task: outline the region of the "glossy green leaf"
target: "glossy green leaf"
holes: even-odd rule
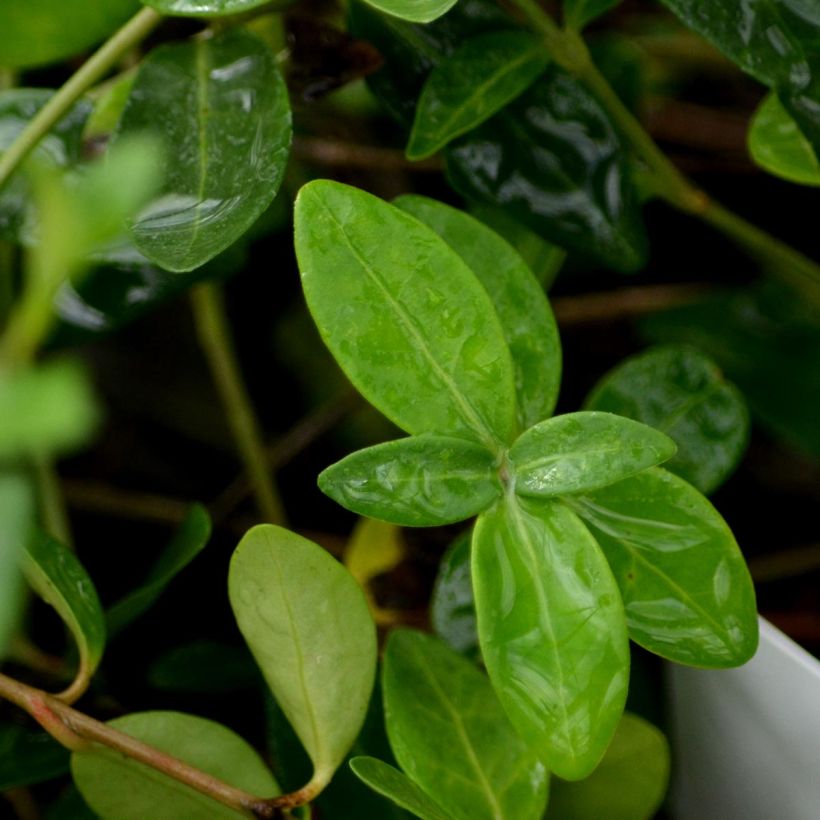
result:
[[[270,0],[143,0],[144,4],[152,7],[164,15],[175,16],[196,16],[209,17],[236,14],[263,5]]]
[[[372,789],[423,820],[451,820],[452,815],[446,812],[413,781],[396,768],[376,758],[362,756],[351,759],[350,765],[355,774]]]
[[[412,160],[422,159],[435,153],[451,141],[485,121],[526,90],[545,69],[549,61],[549,55],[541,38],[524,31],[503,31],[484,34],[465,42],[457,51],[434,68],[427,80],[417,103],[414,123],[407,148],[407,157]]]
[[[109,634],[113,637],[151,608],[171,582],[205,547],[211,535],[211,521],[206,509],[200,505],[194,504],[167,547],[158,560],[141,586],[114,604],[106,613]]]
[[[113,140],[113,145],[128,135],[144,131],[161,136],[167,152],[161,193],[134,218],[131,231],[135,244],[145,256],[170,271],[188,271],[203,264],[237,240],[272,202],[283,176],[291,138],[291,119],[287,91],[271,51],[260,39],[239,29],[231,29],[212,38],[158,47],[143,61]]]
[[[716,364],[694,348],[682,346],[654,347],[623,362],[604,377],[593,389],[586,401],[587,409],[613,413],[633,419],[662,431],[677,443],[677,453],[665,464],[665,468],[681,476],[704,493],[711,493],[730,475],[743,455],[749,435],[749,419],[745,401],[735,386],[726,381]]]
[[[622,593],[631,638],[651,651],[676,662],[715,668],[738,666],[752,657],[757,646],[758,626],[753,585],[743,557],[727,524],[706,498],[685,481],[657,467],[599,491],[569,499],[605,553]]]
[[[212,820],[243,817],[244,813],[234,811],[209,797],[144,765],[104,747],[96,747],[94,751],[72,753],[71,768],[74,781],[86,802],[102,820],[144,820],[149,817],[159,820]],[[110,721],[109,725],[236,787],[263,797],[275,796],[280,791],[271,773],[253,748],[230,729],[209,720],[178,712],[155,711],[132,714]]]
[[[428,23],[442,16],[456,4],[457,0],[365,0],[368,4],[378,10],[403,20],[419,23]]]
[[[375,628],[362,591],[346,570],[318,545],[284,529],[270,524],[253,527],[243,538],[232,558],[229,576],[230,600],[240,629],[254,655],[271,690],[315,765],[312,782],[319,788],[327,783],[345,756],[362,726],[374,681],[376,661]]]
[[[663,733],[650,723],[635,715],[625,713],[602,761],[593,773],[583,781],[572,783],[554,780],[546,820],[589,820],[594,817],[609,820],[651,820],[659,809],[668,787],[670,768],[670,752],[669,745]]]
[[[444,555],[441,561],[432,594],[430,616],[434,631],[455,650],[472,658],[479,658],[478,636],[470,567],[470,548],[471,532],[467,532],[453,543]]]
[[[426,434],[385,443],[356,452],[321,472],[318,481],[320,489],[340,504],[353,512],[404,526],[435,526],[454,523],[471,517],[489,506],[502,493],[495,467],[496,457],[482,445],[456,438]]]
[[[561,378],[561,347],[554,316],[542,289],[519,254],[496,233],[462,211],[431,199],[414,195],[403,195],[393,203],[419,219],[438,233],[473,271],[487,291],[495,307],[512,357],[518,408],[519,426],[523,429],[549,416],[555,407]]]
[[[597,17],[605,13],[618,4],[622,0],[563,0],[564,12],[564,20],[568,27],[576,30],[580,30]]]
[[[564,779],[580,779],[590,774],[603,755],[615,731],[625,703],[629,673],[629,650],[623,605],[611,571],[601,551],[575,514],[559,502],[518,498],[510,494],[504,503],[478,518],[472,542],[472,574],[482,654],[497,694],[520,734],[546,755],[549,768]]]
[[[73,552],[45,533],[37,532],[25,545],[22,567],[28,583],[45,602],[53,606],[71,633],[78,647],[81,673],[87,680],[93,675],[102,657],[106,640],[106,626],[103,611],[94,584]]]
[[[637,197],[631,181],[627,151],[604,109],[583,85],[564,71],[551,65],[542,79],[500,113],[447,148],[446,155],[447,176],[455,189],[470,200],[506,209],[508,214],[556,243],[619,270],[630,271],[642,267],[646,256],[646,240]]]
[[[188,643],[167,651],[158,657],[149,668],[147,678],[150,685],[162,691],[213,694],[228,694],[255,687],[259,679],[257,670],[252,658],[246,648],[203,639]]]
[[[766,96],[755,114],[748,133],[748,145],[750,153],[755,163],[770,173],[796,183],[815,186],[820,186],[820,161],[809,140],[805,137],[795,120],[784,107],[775,92]]]
[[[69,753],[49,735],[43,731],[30,730],[16,724],[8,723],[0,723],[0,792],[28,786],[47,781],[62,775],[68,770],[69,760]]]
[[[396,630],[391,633],[385,652],[382,681],[387,732],[395,756],[403,771],[453,818],[476,820],[508,817],[540,819],[546,804],[547,771],[535,752],[520,739],[507,719],[487,677],[470,662],[433,637],[409,630]]]
[[[140,8],[138,0],[28,0],[24,4],[13,0],[0,3],[0,66],[23,68],[57,61],[84,50],[105,38]]]
[[[296,249],[307,303],[326,345],[355,386],[375,406],[399,426],[411,433],[465,434],[494,449],[513,435],[515,413],[512,363],[499,321],[485,289],[458,255],[433,231],[396,207],[358,189],[321,179],[302,188],[295,204]]]
[[[62,454],[75,449],[89,440],[98,425],[99,413],[85,369],[76,361],[64,359],[17,371],[0,373],[0,459],[9,459],[22,456]]]
[[[540,423],[523,433],[509,451],[509,459],[515,478],[515,492],[529,496],[551,496],[580,492],[614,483],[665,461],[674,455],[677,446],[667,435],[645,425],[611,413],[586,411],[558,416]]]

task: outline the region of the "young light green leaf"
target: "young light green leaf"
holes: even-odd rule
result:
[[[363,191],[321,179],[302,187],[295,205],[296,249],[307,303],[323,339],[352,382],[371,403],[407,432],[467,435],[495,450],[512,436],[515,425],[515,400],[512,363],[502,329],[487,292],[459,256],[432,230],[404,212]]]
[[[662,732],[649,722],[633,714],[625,713],[601,763],[589,777],[580,782],[572,783],[557,780],[553,782],[546,820],[589,820],[594,817],[609,820],[649,820],[654,817],[662,802],[668,787],[670,768],[670,751],[668,742]]]
[[[623,362],[609,373],[594,387],[585,403],[586,409],[613,413],[639,421],[663,432],[677,443],[677,453],[665,464],[665,468],[679,475],[704,493],[711,493],[729,476],[743,455],[749,435],[749,417],[744,399],[735,386],[726,381],[717,365],[708,357],[694,348],[673,345],[652,348]]]
[[[468,40],[452,55],[435,67],[427,79],[417,104],[414,122],[406,152],[409,159],[418,160],[434,154],[452,140],[485,121],[522,93],[543,71],[549,61],[549,54],[541,38],[528,32],[511,30],[487,33]]]
[[[152,7],[164,15],[173,16],[214,17],[234,14],[254,8],[269,2],[269,0],[143,0],[144,4]]]
[[[104,820],[182,820],[230,820],[246,816],[159,772],[100,745],[92,751],[72,753],[71,768],[74,781],[86,802]],[[279,788],[271,773],[254,749],[233,731],[212,721],[179,712],[153,711],[132,714],[110,721],[109,725],[236,787],[263,797],[272,797],[279,793]]]
[[[515,478],[515,492],[529,496],[552,496],[586,491],[611,484],[669,459],[676,451],[676,444],[665,434],[643,424],[609,413],[586,411],[558,416],[540,423],[523,433],[509,451],[509,459]]]
[[[795,183],[820,187],[820,161],[810,141],[804,136],[797,123],[780,101],[776,93],[770,93],[764,99],[756,111],[748,133],[748,147],[753,160],[762,168],[775,175]]]
[[[706,498],[684,480],[657,467],[596,492],[566,499],[582,518],[606,555],[622,593],[631,639],[653,652],[680,663],[717,668],[737,666],[751,658],[757,646],[758,630],[754,590],[749,572],[728,526]]]
[[[480,639],[483,658],[498,696],[522,737],[545,754],[550,769],[563,778],[574,780],[588,776],[601,759],[617,727],[625,703],[629,672],[629,649],[623,606],[614,577],[600,549],[574,513],[559,502],[519,498],[510,494],[504,502],[478,518],[472,542],[472,573]]]
[[[470,568],[470,543],[472,532],[467,532],[455,540],[441,560],[431,599],[430,617],[434,631],[455,650],[475,660],[480,656]]]
[[[113,145],[133,133],[147,131],[162,137],[166,150],[166,165],[160,194],[137,214],[130,228],[135,244],[144,255],[168,271],[189,271],[207,262],[239,238],[265,210],[276,194],[284,172],[291,138],[291,118],[286,89],[271,50],[258,38],[235,27],[212,38],[158,47],[143,61],[113,140]]]
[[[53,606],[71,633],[78,647],[80,663],[78,676],[87,682],[94,673],[102,657],[106,639],[106,626],[103,611],[94,584],[73,552],[45,533],[39,532],[26,542],[22,564],[23,572],[29,584],[44,601]]]
[[[456,4],[457,0],[365,0],[367,4],[378,10],[395,17],[415,23],[428,23],[442,16]]]
[[[567,26],[572,29],[579,31],[597,17],[603,14],[618,4],[622,0],[564,0],[564,19]]]
[[[109,635],[113,637],[138,618],[152,606],[171,582],[202,550],[206,545],[211,535],[211,520],[205,508],[198,504],[194,504],[167,547],[141,586],[113,605],[106,613]]]
[[[365,716],[375,675],[376,659],[375,628],[362,591],[346,570],[318,545],[280,527],[262,524],[249,530],[233,555],[229,575],[230,600],[239,626],[269,686],[314,764],[314,774],[310,784],[318,791],[327,784],[357,736]]]
[[[424,434],[381,444],[354,453],[322,472],[318,480],[320,489],[340,504],[353,512],[404,526],[435,526],[453,523],[469,518],[486,508],[501,494],[501,486],[495,466],[496,457],[482,445],[452,437]]]
[[[494,231],[462,211],[423,196],[405,195],[395,199],[394,204],[423,222],[439,234],[476,275],[488,293],[495,307],[512,357],[517,398],[519,427],[523,430],[549,416],[555,407],[561,378],[561,347],[555,320],[543,290],[519,254]]]
[[[31,730],[14,723],[0,723],[0,793],[13,789],[37,784],[61,776],[68,770],[69,758],[68,751],[44,731]]]
[[[536,751],[519,738],[503,711],[487,677],[470,662],[435,638],[411,630],[396,630],[390,635],[385,653],[382,681],[387,732],[395,756],[403,771],[451,817],[463,820],[493,820],[506,817],[540,818],[545,807],[548,781],[547,772]]]
[[[350,765],[355,774],[372,789],[423,820],[451,820],[452,816],[446,812],[416,784],[398,769],[376,758],[362,756],[351,759]]]

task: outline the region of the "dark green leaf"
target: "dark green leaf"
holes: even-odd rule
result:
[[[509,459],[515,478],[515,492],[529,496],[552,496],[586,491],[611,484],[669,459],[676,452],[676,444],[666,435],[645,425],[610,413],[594,412],[577,412],[548,419],[527,430],[513,445],[509,452]]]
[[[820,163],[811,144],[801,131],[794,119],[783,106],[776,94],[770,93],[757,109],[748,134],[748,145],[751,156],[758,165],[773,174],[795,183],[820,187]]]
[[[541,38],[524,31],[488,32],[466,41],[455,53],[438,64],[429,75],[417,104],[414,123],[407,149],[408,159],[417,160],[434,154],[452,140],[485,121],[522,93],[544,70],[549,61],[549,55]]]
[[[33,731],[11,723],[1,723],[0,728],[0,793],[10,789],[29,786],[61,776],[68,770],[69,758],[68,752],[44,731]]]
[[[168,156],[160,195],[138,214],[131,228],[135,244],[144,255],[169,271],[188,271],[202,265],[240,237],[273,200],[283,176],[291,137],[291,119],[287,92],[271,50],[255,36],[235,28],[211,38],[158,47],[142,63],[112,144],[134,132],[146,131],[162,136]]]
[[[749,417],[743,397],[734,386],[726,381],[715,363],[696,349],[682,346],[655,347],[625,361],[604,377],[587,398],[586,407],[591,410],[607,411],[634,419],[664,432],[678,445],[677,454],[665,464],[665,468],[681,476],[704,493],[711,493],[730,475],[743,455],[749,435]]]
[[[347,753],[362,726],[374,681],[376,662],[375,628],[360,587],[343,567],[318,545],[280,527],[264,525],[252,528],[241,541],[232,558],[229,576],[229,593],[236,620],[270,688],[312,760],[315,769],[311,783],[319,789],[326,785]]]
[[[434,631],[455,650],[473,659],[480,656],[470,568],[470,548],[471,532],[467,532],[453,543],[442,558],[432,595],[430,616]]]
[[[29,584],[44,601],[54,607],[60,617],[69,629],[78,646],[80,661],[80,674],[86,681],[93,675],[102,657],[106,640],[106,627],[104,614],[94,584],[73,552],[45,533],[39,531],[26,544],[22,565],[24,574]]]
[[[236,14],[262,5],[270,0],[143,0],[144,4],[154,8],[161,13],[170,16],[189,16],[206,17]]]
[[[106,37],[140,8],[138,0],[30,0],[23,5],[13,1],[0,3],[0,66],[22,68],[53,62],[80,52]]]
[[[685,481],[657,467],[591,494],[569,499],[606,554],[622,594],[631,638],[652,652],[680,663],[716,668],[738,666],[752,657],[757,646],[758,632],[754,589],[745,563],[728,526],[707,499]]]
[[[100,746],[89,752],[74,752],[71,758],[71,768],[74,781],[86,802],[104,820],[182,820],[216,820],[246,816],[191,788],[121,754]],[[254,749],[231,730],[209,720],[181,713],[156,711],[131,714],[111,721],[109,725],[236,787],[260,796],[274,797],[279,791],[274,778]]]
[[[259,681],[258,671],[248,651],[244,648],[207,640],[197,640],[165,652],[152,663],[147,676],[150,685],[163,691],[213,694],[222,693],[235,693],[240,690],[254,688]]]
[[[575,783],[569,783],[557,780],[553,782],[547,820],[589,820],[594,817],[609,820],[649,820],[656,815],[668,787],[670,764],[670,750],[665,736],[652,724],[634,715],[625,713],[612,741],[597,769],[585,780]]]
[[[563,0],[565,22],[571,29],[580,30],[594,19],[618,4],[622,0]]]
[[[62,794],[48,807],[44,820],[98,820],[97,815],[93,813],[83,799],[78,789],[72,784],[63,790]],[[66,759],[66,767],[68,764],[68,759]]]
[[[106,614],[109,634],[113,637],[138,618],[152,606],[179,572],[183,570],[202,550],[208,542],[211,532],[210,518],[204,507],[194,504],[171,541],[141,586],[113,605]]]
[[[321,335],[339,364],[363,395],[389,418],[410,433],[466,434],[493,449],[511,438],[515,423],[513,368],[500,324],[486,291],[460,257],[432,230],[402,211],[358,189],[321,179],[302,188],[295,205],[296,248],[307,302]]]
[[[418,786],[398,769],[376,758],[362,756],[351,759],[350,765],[356,775],[372,789],[423,820],[451,820],[452,815],[446,812]]]
[[[502,112],[447,148],[446,157],[448,178],[457,191],[469,199],[506,209],[507,213],[563,247],[594,257],[607,266],[627,271],[642,267],[646,257],[646,241],[637,198],[630,179],[626,151],[606,112],[581,83],[556,66],[549,67],[544,77]]]
[[[464,212],[425,197],[405,194],[393,203],[417,218],[437,232],[477,276],[493,302],[512,356],[518,408],[519,425],[522,430],[549,416],[555,407],[561,376],[561,347],[554,316],[542,289],[518,253],[497,234]]]
[[[507,817],[540,819],[546,804],[547,771],[535,752],[520,739],[508,721],[487,677],[470,662],[433,637],[409,630],[398,630],[391,633],[385,653],[382,681],[387,731],[394,754],[403,771],[454,819],[477,820]]]
[[[628,684],[629,650],[623,606],[614,577],[600,549],[573,512],[559,502],[518,498],[510,494],[504,503],[480,516],[474,532],[472,548],[472,573],[482,654],[494,686],[506,710],[521,735],[547,756],[548,766],[565,779],[580,779],[591,773],[603,755],[615,731],[624,706]]]
[[[322,472],[318,479],[320,489],[340,504],[353,512],[404,526],[435,526],[458,522],[471,517],[489,506],[502,493],[495,467],[496,457],[481,445],[455,438],[426,434],[377,445],[354,453]]]

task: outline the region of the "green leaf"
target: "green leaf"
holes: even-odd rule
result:
[[[148,683],[154,688],[170,692],[217,694],[235,694],[238,690],[254,688],[259,681],[257,668],[246,648],[201,639],[177,647],[162,654],[151,664],[147,675]]]
[[[194,504],[167,547],[158,560],[141,586],[113,605],[106,614],[109,633],[112,638],[151,608],[174,578],[199,554],[206,545],[211,535],[211,521],[206,509],[198,504]]]
[[[609,820],[649,820],[654,817],[662,802],[668,786],[670,767],[670,752],[669,745],[663,733],[650,723],[635,715],[625,713],[612,741],[598,768],[585,780],[575,783],[554,780],[546,820],[589,820],[594,817]]]
[[[480,657],[477,628],[470,567],[470,548],[471,532],[467,532],[455,540],[444,555],[441,561],[432,594],[430,617],[434,631],[455,650],[473,659]]]
[[[347,571],[321,547],[287,530],[271,525],[259,525],[248,531],[232,557],[229,578],[230,600],[240,629],[256,659],[271,690],[315,765],[312,783],[319,791],[329,780],[357,736],[365,716],[375,674],[376,658],[375,628],[362,591]]]
[[[538,819],[546,805],[547,771],[535,752],[520,739],[508,721],[487,677],[470,662],[433,637],[409,629],[391,632],[385,652],[382,684],[388,737],[397,761],[409,778],[440,805],[450,817],[476,820],[509,817]]]
[[[320,489],[344,507],[358,514],[404,526],[435,526],[454,523],[471,517],[489,506],[502,493],[495,467],[496,457],[481,445],[455,438],[426,434],[377,445],[354,453],[323,471],[318,480]]]
[[[239,29],[231,29],[209,39],[160,46],[143,61],[113,140],[113,145],[130,134],[146,131],[163,137],[167,158],[160,195],[143,208],[132,223],[131,231],[135,244],[144,255],[162,267],[174,271],[189,271],[207,262],[239,238],[272,202],[283,176],[291,138],[291,118],[287,93],[273,54],[261,40]]]
[[[580,492],[612,484],[673,457],[677,446],[668,436],[647,426],[611,413],[595,412],[577,412],[548,419],[527,430],[513,445],[509,452],[509,459],[515,478],[515,492],[529,496],[552,496]]]
[[[5,460],[26,456],[57,455],[72,451],[88,441],[97,428],[99,413],[85,369],[77,361],[64,359],[21,370],[0,372],[0,459]]]
[[[85,123],[82,136],[85,141],[108,140],[117,126],[133,87],[137,71],[136,67],[116,76],[102,86],[95,98],[92,110]]]
[[[622,1],[620,0],[564,0],[564,19],[567,26],[572,29],[579,31],[597,17],[605,13]]]
[[[714,362],[696,349],[683,346],[667,346],[652,348],[623,362],[604,377],[592,390],[584,405],[590,410],[605,411],[634,419],[664,432],[678,445],[677,453],[665,464],[665,468],[679,475],[704,493],[711,493],[731,474],[743,455],[749,435],[749,419],[745,401],[735,386],[727,382]]]
[[[235,14],[258,7],[270,1],[268,0],[143,0],[144,4],[154,8],[164,15],[175,16],[211,17]]]
[[[448,814],[413,781],[396,768],[376,758],[362,756],[351,759],[350,765],[355,774],[372,789],[423,820],[451,820],[452,815]]]
[[[390,419],[408,432],[466,435],[495,450],[513,435],[515,414],[512,363],[497,315],[484,288],[457,254],[431,229],[397,208],[358,189],[321,179],[303,187],[295,204],[296,248],[306,300],[322,337],[344,371],[361,393]]]
[[[448,147],[445,154],[448,179],[455,189],[468,199],[505,209],[509,215],[556,243],[618,270],[632,271],[643,266],[646,255],[646,241],[638,199],[630,177],[627,152],[605,109],[577,79],[553,65],[541,79],[500,113]]]
[[[22,5],[16,2],[0,2],[0,66],[22,68],[54,62],[82,51],[105,38],[140,8],[138,0],[31,0]]]
[[[74,781],[86,802],[104,820],[144,820],[148,817],[158,820],[205,820],[244,817],[244,813],[235,811],[205,795],[117,752],[98,746],[93,751],[72,753],[71,768]],[[275,796],[279,790],[274,778],[254,749],[230,729],[209,720],[177,712],[153,711],[132,714],[110,721],[108,725],[181,760],[233,786],[263,797]]]
[[[429,75],[417,104],[414,123],[407,148],[407,157],[412,160],[422,159],[435,153],[452,140],[485,121],[526,90],[545,69],[549,61],[549,54],[541,38],[524,31],[488,32],[466,41],[455,53],[438,64]]]
[[[707,499],[685,481],[657,467],[589,495],[568,499],[605,552],[622,593],[631,639],[653,652],[676,662],[715,668],[738,666],[751,658],[757,646],[758,630],[754,590],[749,572],[728,526]]]
[[[748,134],[748,147],[753,160],[761,167],[772,174],[795,183],[820,187],[820,161],[810,142],[804,135],[794,119],[785,108],[774,92],[765,97],[755,113]]]
[[[42,731],[33,731],[12,723],[0,723],[0,792],[33,785],[59,777],[68,770],[69,758],[68,752],[49,735]]]
[[[29,584],[44,601],[53,606],[71,633],[78,647],[80,662],[80,674],[86,681],[93,675],[102,657],[106,640],[106,626],[103,611],[94,584],[73,552],[45,533],[39,531],[26,544],[23,557],[23,572]]]
[[[524,429],[549,416],[555,407],[561,376],[561,347],[554,316],[542,289],[518,253],[499,235],[464,212],[428,198],[414,195],[403,195],[393,203],[426,224],[439,234],[476,275],[488,293],[495,307],[512,357],[518,407],[519,426]]]
[[[510,497],[492,511],[481,515],[475,528],[472,547],[472,574],[482,654],[497,694],[522,737],[545,753],[550,769],[565,779],[580,779],[591,773],[605,752],[622,714],[628,685],[629,651],[623,605],[614,579],[601,550],[572,511],[558,502]]]
[[[368,4],[374,8],[403,20],[419,23],[428,23],[442,16],[456,4],[457,0],[365,0]]]

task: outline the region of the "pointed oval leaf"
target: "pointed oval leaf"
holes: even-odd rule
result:
[[[619,725],[612,742],[598,767],[588,778],[576,783],[554,780],[546,820],[589,820],[594,817],[609,820],[648,820],[655,817],[668,788],[670,769],[670,749],[666,738],[657,727],[636,715],[625,713]]]
[[[0,792],[33,785],[59,777],[67,772],[69,764],[69,752],[44,731],[33,731],[13,723],[0,723]]]
[[[71,768],[74,781],[86,802],[104,820],[144,820],[149,817],[159,820],[227,820],[246,816],[155,770],[104,747],[97,747],[93,751],[72,753]],[[110,726],[181,760],[235,787],[263,797],[271,797],[279,793],[278,785],[257,752],[232,730],[212,721],[179,712],[153,711],[127,715],[109,722]]]
[[[406,152],[409,159],[416,160],[431,156],[452,140],[484,122],[525,91],[545,69],[549,61],[549,55],[542,39],[526,31],[488,32],[466,41],[457,51],[434,68],[425,84],[417,104],[414,122]]]
[[[629,673],[629,649],[623,606],[614,577],[600,549],[576,515],[561,503],[508,496],[504,503],[481,515],[475,527],[472,548],[472,574],[482,654],[497,694],[520,734],[543,752],[552,771],[564,778],[574,780],[589,775],[601,759],[617,727],[625,702]]]
[[[206,509],[198,504],[194,504],[191,508],[166,549],[150,572],[145,582],[138,588],[113,605],[106,613],[109,634],[113,637],[138,618],[152,606],[171,582],[205,547],[211,535],[211,521]]]
[[[295,212],[296,249],[307,303],[323,339],[346,374],[363,395],[397,425],[414,434],[429,432],[470,436],[495,450],[512,436],[515,414],[512,363],[497,315],[484,288],[461,259],[434,231],[399,209],[363,191],[321,179],[304,186],[297,197]]]
[[[470,566],[470,542],[472,534],[469,530],[453,543],[442,558],[432,594],[430,617],[434,631],[455,650],[475,660],[480,657]]]
[[[426,224],[439,234],[473,271],[490,296],[500,321],[513,361],[519,425],[522,430],[549,416],[555,407],[561,376],[561,350],[557,327],[551,308],[542,288],[519,254],[497,233],[463,211],[422,196],[404,194],[393,203]]]
[[[39,531],[28,542],[25,547],[22,566],[25,577],[38,596],[53,607],[68,628],[77,644],[80,660],[80,674],[87,680],[93,675],[102,657],[106,640],[106,627],[104,614],[94,584],[73,552],[45,533]]]
[[[428,23],[442,16],[456,4],[457,0],[365,0],[371,7],[395,17],[415,23]]]
[[[780,101],[776,93],[771,93],[766,96],[754,115],[748,134],[748,145],[750,153],[755,163],[770,173],[794,183],[820,187],[820,161],[810,141],[804,136],[797,123]]]
[[[618,4],[622,0],[564,0],[564,19],[567,26],[575,30],[580,30],[593,20]]]
[[[594,387],[585,403],[586,409],[614,413],[646,424],[667,434],[677,445],[677,453],[665,464],[665,468],[687,480],[705,494],[712,492],[730,475],[743,455],[749,437],[749,415],[744,399],[736,387],[726,381],[717,365],[706,355],[693,348],[673,345],[653,348],[626,360],[611,371]]]
[[[391,633],[385,653],[382,681],[387,732],[396,759],[404,772],[452,817],[467,820],[492,820],[505,817],[540,818],[545,807],[548,780],[546,769],[533,750],[520,739],[506,717],[487,677],[470,662],[435,638],[411,630],[398,630]]]
[[[235,14],[254,8],[269,2],[269,0],[143,0],[144,4],[154,8],[164,15],[175,16],[213,17]]]
[[[728,526],[709,501],[688,483],[663,469],[655,468],[588,495],[568,498],[607,556],[623,597],[631,639],[653,652],[680,663],[717,668],[737,666],[751,658],[757,646],[758,630],[754,589],[744,559]]]
[[[403,526],[436,526],[454,523],[471,517],[489,506],[502,492],[496,468],[496,457],[482,445],[456,438],[426,434],[377,445],[354,453],[322,472],[318,478],[319,489],[352,512]]]
[[[355,774],[372,789],[423,820],[451,820],[452,815],[446,812],[416,784],[402,772],[387,763],[372,757],[361,756],[351,759],[350,765]]]
[[[273,524],[252,527],[241,541],[232,558],[229,575],[229,596],[238,625],[270,688],[315,765],[312,783],[321,789],[341,763],[362,726],[375,677],[376,657],[375,627],[360,587],[345,569],[320,546]]]
[[[131,133],[147,131],[162,137],[167,154],[161,192],[132,220],[131,233],[136,246],[148,258],[169,271],[189,271],[207,262],[238,239],[271,203],[279,187],[287,160],[291,136],[291,118],[286,88],[271,51],[260,39],[240,29],[231,29],[212,38],[158,47],[143,61],[113,139],[113,145]]]
[[[509,451],[509,460],[515,476],[515,491],[521,495],[536,496],[550,496],[580,492],[608,485],[667,460],[676,453],[676,445],[668,436],[648,426],[610,413],[587,411],[558,416],[540,423],[523,433]]]

